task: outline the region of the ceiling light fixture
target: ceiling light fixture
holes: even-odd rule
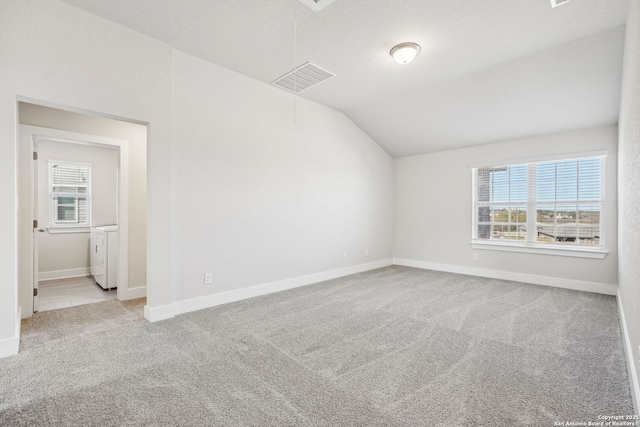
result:
[[[301,0],[299,1],[308,7],[312,10],[316,12],[320,11],[333,2],[335,0]]]
[[[554,8],[569,2],[569,0],[550,0],[552,8]]]
[[[421,48],[418,44],[410,42],[402,43],[397,45],[391,49],[390,54],[398,64],[402,64],[402,65],[410,63],[415,59],[421,50]]]

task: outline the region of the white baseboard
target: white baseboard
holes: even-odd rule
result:
[[[627,360],[627,368],[631,387],[631,391],[635,412],[636,414],[640,413],[640,407],[639,403],[640,395],[640,387],[635,364],[634,354],[632,350],[632,346],[627,327],[627,322],[624,313],[620,292],[618,290],[617,299],[620,317],[623,338],[626,358]]]
[[[142,298],[146,297],[147,293],[147,286],[142,286],[140,287],[131,288],[125,289],[118,289],[118,299],[122,301],[134,299]]]
[[[393,264],[392,258],[328,271],[249,287],[232,291],[218,293],[196,298],[174,302],[173,304],[159,307],[153,307],[145,306],[145,318],[151,322],[167,319],[177,315],[246,299],[308,285],[315,283],[388,266]]]
[[[182,301],[178,301],[174,303],[175,314],[180,314],[199,310],[250,298],[304,286],[319,282],[392,265],[392,259],[387,259],[379,261],[347,267],[290,279],[253,286],[237,290],[214,294]]]
[[[616,295],[618,289],[617,285],[583,281],[528,274],[461,266],[406,259],[394,258],[394,264],[404,266],[477,276],[542,285],[575,290],[612,295]]]
[[[64,279],[77,277],[90,276],[90,271],[89,266],[85,268],[81,268],[62,270],[43,272],[39,272],[38,277],[38,281],[49,280]]]
[[[175,314],[174,313],[173,304],[168,305],[153,307],[146,305],[144,307],[144,318],[151,322],[155,322],[173,318]]]
[[[12,356],[18,354],[19,344],[19,337],[8,338],[0,341],[0,359],[6,357]]]
[[[0,358],[8,357],[14,355],[18,354],[19,350],[20,337],[21,319],[21,307],[18,307],[18,310],[16,322],[15,333],[14,337],[8,338],[0,341]]]

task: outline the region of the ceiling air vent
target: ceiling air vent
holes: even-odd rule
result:
[[[284,75],[272,82],[273,84],[292,92],[299,93],[312,87],[336,75],[310,62],[308,62],[293,70]]]
[[[335,0],[300,0],[301,4],[302,3],[314,11],[317,12],[323,9],[334,1]]]
[[[552,7],[553,8],[554,8],[569,2],[571,0],[550,0]]]

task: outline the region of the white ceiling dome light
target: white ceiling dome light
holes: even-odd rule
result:
[[[402,43],[397,45],[391,49],[390,54],[398,64],[402,64],[402,65],[411,63],[417,56],[421,50],[421,48],[418,44],[410,42]]]

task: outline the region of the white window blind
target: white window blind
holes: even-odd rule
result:
[[[604,168],[605,156],[588,157],[477,168],[473,169],[474,194],[473,205],[473,241],[498,241],[503,243],[516,242],[532,244],[577,245],[603,248]]]
[[[90,210],[91,166],[86,164],[81,164],[50,161],[49,164],[50,226],[86,226],[90,225]]]

